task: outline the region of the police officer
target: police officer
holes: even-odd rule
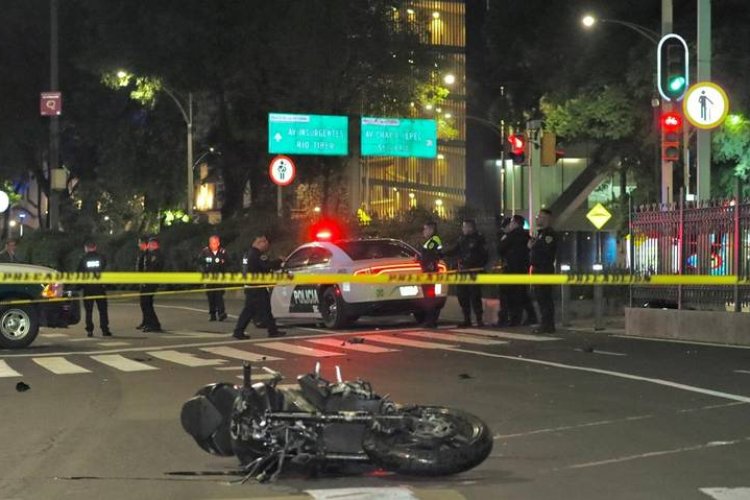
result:
[[[437,232],[437,224],[431,221],[424,224],[422,234],[426,240],[423,244],[419,259],[423,271],[433,273],[438,271],[438,265],[441,258],[443,248],[441,239]],[[438,318],[440,313],[440,309],[435,307],[433,303],[427,302],[424,312],[424,326],[428,328],[436,328]],[[425,302],[434,300],[425,295]],[[435,285],[425,285],[424,290]]]
[[[245,287],[245,303],[234,330],[233,337],[240,340],[250,338],[245,333],[246,328],[253,318],[267,328],[269,337],[279,337],[285,335],[285,332],[278,330],[271,311],[269,288],[263,286],[251,285]],[[270,244],[268,237],[264,234],[255,238],[250,249],[243,257],[242,265],[244,274],[253,273],[265,273],[281,268],[281,259],[270,260],[267,254]]]
[[[555,262],[557,247],[557,235],[551,227],[551,211],[542,208],[537,216],[537,236],[529,239],[528,246],[530,253],[530,263],[533,274],[553,274],[555,270]],[[540,326],[534,330],[534,333],[555,333],[555,319],[553,295],[553,287],[549,285],[534,285],[534,294],[538,303],[541,317]]]
[[[141,331],[148,333],[163,332],[161,325],[154,308],[154,295],[157,290],[157,285],[153,284],[143,284],[141,288],[142,305],[144,314],[144,326]],[[155,237],[149,238],[147,250],[144,260],[143,272],[162,272],[164,268],[164,262],[160,248],[159,240]]]
[[[508,296],[509,285],[498,285],[499,308],[498,313],[498,322],[493,326],[502,327],[510,326],[510,300]],[[497,242],[497,247],[498,267],[501,273],[508,273],[506,269],[507,265],[502,254],[502,243],[507,239],[508,227],[511,219],[508,217],[503,217],[500,221],[499,226],[499,230]]]
[[[104,285],[98,284],[88,284],[82,286],[84,300],[85,318],[85,328],[87,333],[87,337],[92,337],[94,328],[93,319],[93,309],[95,301],[98,310],[100,325],[103,337],[113,335],[109,329],[108,312],[108,307]],[[80,260],[77,269],[78,273],[93,273],[98,274],[104,271],[106,267],[106,260],[104,256],[97,252],[97,247],[95,242],[89,240],[85,242],[84,247],[85,253]]]
[[[220,237],[217,235],[212,235],[209,239],[208,247],[204,247],[199,256],[199,267],[201,272],[211,274],[225,272],[227,264],[227,253],[225,248],[221,246]],[[206,285],[209,308],[209,321],[224,321],[227,317],[225,310],[224,297],[224,291],[222,285]]]
[[[529,270],[529,252],[528,243],[530,236],[524,228],[525,220],[523,216],[516,214],[510,220],[498,245],[498,253],[503,262],[503,272],[509,274],[527,274]],[[525,324],[535,320],[535,315],[530,299],[527,285],[504,285],[506,291],[508,308],[507,326],[516,326],[522,323],[524,311],[528,312]]]
[[[148,236],[138,236],[138,250],[135,268],[136,272],[144,272],[146,258],[148,251]],[[140,306],[142,316],[141,322],[135,329],[142,330],[145,326],[146,308],[145,295],[143,294],[143,290],[141,287],[141,292],[139,296]]]
[[[474,219],[465,219],[462,224],[462,233],[455,247],[445,253],[446,255],[457,257],[458,267],[459,272],[470,272],[475,273],[483,271],[488,259],[488,254],[484,236],[477,231]],[[481,285],[459,285],[457,291],[458,299],[465,320],[458,326],[463,327],[471,326],[471,310],[475,313],[478,327],[484,327]]]
[[[20,261],[17,255],[16,251],[17,243],[17,239],[11,238],[6,241],[4,248],[0,253],[0,263],[19,263]]]

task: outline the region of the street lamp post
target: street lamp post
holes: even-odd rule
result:
[[[166,94],[174,101],[181,113],[185,122],[187,131],[187,172],[187,215],[192,218],[193,214],[194,181],[193,170],[194,163],[193,158],[193,100],[191,91],[188,93],[187,102],[187,109],[172,90],[166,87],[162,87]]]
[[[582,17],[581,21],[584,27],[588,29],[592,28],[597,22],[615,24],[626,27],[636,32],[640,35],[646,38],[651,42],[655,44],[658,44],[660,37],[656,31],[638,24],[620,20],[610,19],[601,19],[589,14]]]

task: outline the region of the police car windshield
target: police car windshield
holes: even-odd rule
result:
[[[336,243],[353,261],[386,258],[415,258],[418,254],[414,249],[401,242],[389,240],[361,240],[357,241],[341,241]]]

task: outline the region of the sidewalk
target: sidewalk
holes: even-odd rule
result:
[[[594,317],[588,315],[577,309],[590,309],[590,307],[576,307],[576,301],[570,303],[571,307],[569,325],[562,326],[560,322],[560,304],[556,302],[557,325],[558,329],[573,331],[590,332],[594,332]],[[458,323],[464,319],[456,296],[449,296],[440,316],[441,321]],[[625,330],[625,319],[623,315],[614,316],[610,315],[604,316],[603,320],[604,330],[596,330],[597,333],[609,333],[624,334]],[[483,299],[484,311],[484,321],[486,325],[491,325],[497,323],[498,317],[499,299]]]

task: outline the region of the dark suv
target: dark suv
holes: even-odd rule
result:
[[[38,334],[40,326],[53,327],[66,327],[80,322],[80,309],[79,300],[74,297],[75,293],[64,289],[61,283],[39,283],[29,284],[8,282],[8,278],[17,273],[28,274],[32,273],[51,274],[57,273],[53,269],[34,265],[7,263],[0,263],[0,348],[24,348],[31,344]]]

